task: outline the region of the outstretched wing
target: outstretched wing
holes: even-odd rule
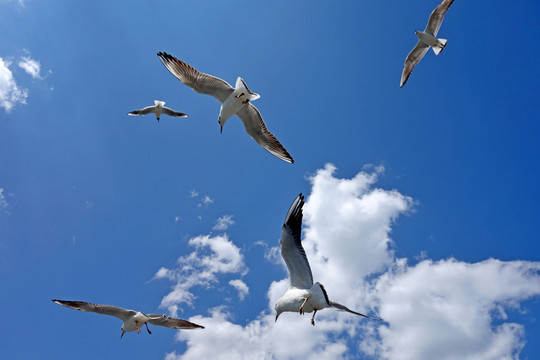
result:
[[[439,30],[445,15],[448,10],[452,4],[454,0],[445,0],[437,6],[431,14],[428,23],[424,32],[428,33],[434,36],[436,36]]]
[[[424,56],[429,49],[429,46],[424,44],[419,40],[417,44],[413,49],[408,55],[405,61],[400,83],[400,87],[403,87],[412,72],[414,68],[420,61]]]
[[[163,326],[168,328],[179,329],[193,329],[200,328],[204,329],[204,326],[199,325],[182,319],[178,319],[157,314],[148,314],[145,316],[149,317],[148,323],[159,326]]]
[[[187,117],[188,115],[184,113],[178,112],[166,107],[163,107],[163,109],[162,113],[168,115],[172,117]]]
[[[103,305],[85,302],[79,301],[69,301],[59,300],[53,299],[52,301],[60,305],[70,308],[82,311],[114,316],[124,321],[130,317],[136,314],[136,312],[132,310],[129,310],[118,307],[107,305]]]
[[[164,52],[156,53],[164,65],[177,79],[197,92],[213,96],[223,103],[234,90],[227,82],[219,78],[200,72],[188,64]]]
[[[383,321],[382,319],[378,318],[371,317],[357,312],[351,310],[345,306],[335,302],[330,301],[330,305],[335,308],[339,310],[344,311],[351,313],[374,320]]]
[[[267,128],[257,108],[250,103],[241,108],[236,114],[243,122],[246,132],[262,147],[273,155],[289,163],[295,163],[292,157],[277,139]]]
[[[137,116],[144,115],[155,112],[155,106],[149,106],[139,110],[135,110],[128,113],[128,115]]]
[[[304,249],[301,243],[301,228],[303,215],[302,210],[304,203],[302,194],[299,194],[292,204],[287,214],[283,225],[282,236],[280,241],[281,253],[289,271],[290,279],[290,286],[302,289],[310,289],[313,285],[313,278],[309,263]]]

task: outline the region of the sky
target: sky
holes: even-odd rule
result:
[[[116,359],[120,358],[177,359],[400,359],[540,359],[540,282],[539,215],[540,123],[538,48],[540,2],[530,1],[480,3],[456,0],[446,15],[438,36],[449,40],[440,56],[428,51],[403,88],[398,87],[405,58],[417,41],[413,30],[423,30],[437,1],[245,2],[159,0],[150,2],[0,0],[0,305],[3,309],[0,359]],[[275,323],[274,303],[288,288],[288,274],[279,252],[281,228],[289,206],[299,193],[305,194],[303,242],[316,281],[324,285],[331,299],[355,310],[385,319],[382,323],[328,309],[318,312],[315,327],[311,326],[309,314],[284,313]],[[155,55],[162,50],[233,85],[239,75],[260,98],[254,102],[270,129],[296,161],[290,165],[266,152],[247,136],[239,118],[231,118],[219,133],[219,101],[194,92],[171,75]],[[120,340],[120,319],[75,311],[53,304],[50,299],[79,300],[180,317],[205,326],[204,330],[183,331],[151,326],[152,335],[128,333]],[[127,112],[153,104],[155,99],[190,116],[185,118],[130,117]]]

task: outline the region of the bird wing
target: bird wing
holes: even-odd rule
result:
[[[277,139],[267,128],[257,108],[249,103],[241,108],[236,114],[243,122],[246,132],[262,147],[273,155],[289,163],[295,163],[292,157]]]
[[[85,302],[79,301],[69,301],[59,300],[53,299],[52,301],[60,305],[70,308],[82,311],[114,316],[124,321],[130,317],[135,315],[137,313],[134,311],[125,309],[118,307],[107,305],[103,305]]]
[[[303,215],[302,208],[304,203],[302,194],[299,194],[292,204],[286,216],[282,230],[282,236],[280,242],[281,254],[287,266],[290,277],[290,286],[302,289],[310,289],[313,285],[313,278],[309,263],[304,249],[301,243],[301,228]]]
[[[188,115],[184,113],[175,111],[169,108],[165,107],[163,107],[163,109],[162,113],[173,117],[187,117]]]
[[[192,323],[186,320],[173,318],[158,314],[149,314],[145,316],[149,318],[148,322],[153,325],[162,326],[169,328],[178,329],[193,329],[200,328],[204,329],[204,326],[199,325],[194,323]]]
[[[155,112],[155,106],[150,106],[143,108],[143,109],[131,111],[128,115],[138,116],[140,115],[144,115]]]
[[[400,83],[400,87],[403,87],[412,72],[414,68],[424,56],[430,47],[420,41],[419,40],[417,44],[413,49],[408,55],[405,61]]]
[[[374,320],[377,320],[382,321],[382,319],[378,318],[371,317],[357,312],[351,310],[345,306],[335,302],[330,301],[330,305],[335,308],[339,310],[344,311],[351,313]]]
[[[199,93],[210,95],[218,99],[222,104],[234,90],[227,82],[219,78],[200,72],[188,64],[164,52],[159,52],[157,55],[166,68],[177,78],[183,83]]]
[[[428,23],[424,32],[428,33],[434,36],[436,36],[439,30],[445,15],[448,10],[452,4],[454,0],[445,0],[437,6],[431,14]]]

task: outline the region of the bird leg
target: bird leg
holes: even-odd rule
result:
[[[149,334],[151,334],[151,332],[148,327],[147,323],[145,322],[146,327]]]
[[[239,98],[245,95],[246,94],[242,93],[237,95],[234,97]]]
[[[317,309],[315,309],[313,315],[311,319],[311,323],[314,327],[315,325],[315,320],[314,322],[315,315],[317,311]]]
[[[303,308],[306,303],[308,300],[307,296],[306,298],[303,298],[304,300],[299,310],[299,312],[302,316],[304,314],[304,310]]]
[[[246,104],[250,102],[249,101],[251,100],[247,99],[243,101],[242,100],[242,104]]]
[[[136,331],[139,335],[140,331],[138,324],[138,321],[135,321],[136,329]]]

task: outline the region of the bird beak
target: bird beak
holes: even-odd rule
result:
[[[220,133],[222,133],[223,125],[220,124]]]
[[[276,322],[277,322],[279,315],[280,314],[276,314],[275,321]]]
[[[123,336],[125,332],[126,331],[122,331],[121,338],[121,340]]]

